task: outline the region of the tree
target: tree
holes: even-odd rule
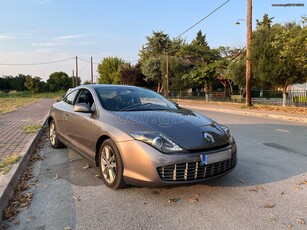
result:
[[[286,105],[286,98],[287,86],[298,83],[303,83],[307,81],[306,66],[307,57],[306,46],[306,27],[302,27],[292,22],[290,23],[285,23],[284,25],[276,24],[270,27],[264,26],[259,26],[253,33],[253,40],[251,48],[252,69],[253,77],[257,80],[257,84],[261,87],[273,86],[282,88],[283,94],[283,105]]]
[[[83,85],[92,84],[91,81],[87,80],[83,82]]]
[[[133,66],[129,64],[125,64],[121,66],[120,73],[120,80],[122,84],[128,85],[132,85],[137,86],[144,87],[148,85],[146,81],[145,82],[145,77],[141,70],[139,62],[137,65]]]
[[[33,93],[36,94],[34,93],[39,93],[44,91],[44,86],[45,86],[44,82],[42,82],[40,77],[36,77],[28,76],[26,78],[25,85],[28,89],[29,90]]]
[[[145,76],[146,81],[153,81],[157,83],[157,92],[162,93],[163,88],[162,85],[163,79],[162,81],[161,62],[161,57],[157,57],[151,56],[151,57],[144,61],[143,62],[142,67],[142,71]]]
[[[210,49],[206,40],[206,35],[203,35],[200,30],[197,34],[195,39],[189,44],[183,46],[179,53],[180,57],[184,59],[193,67],[188,74],[184,75],[184,79],[189,79],[191,84],[193,82],[205,88],[206,100],[210,100],[211,96],[212,86],[213,82],[219,74],[218,71],[221,63],[216,61],[221,60],[218,50]]]
[[[226,75],[226,77],[239,87],[239,91],[240,95],[243,95],[245,93],[246,81],[246,61],[245,56],[230,62],[227,68]]]
[[[55,72],[51,74],[50,75],[48,81],[47,79],[47,84],[49,91],[53,92],[62,91],[66,91],[70,88],[72,87],[72,80],[66,73],[62,72]]]
[[[276,34],[272,43],[273,48],[276,50],[277,56],[278,61],[275,67],[273,82],[278,86],[282,88],[283,92],[283,105],[286,106],[286,94],[288,86],[294,84],[301,83],[305,83],[307,80],[307,52],[306,48],[307,36],[307,27],[302,28],[294,23],[292,24],[286,24],[282,29],[281,33]]]
[[[166,74],[162,72],[161,67],[166,64],[163,60],[167,52],[170,50],[172,43],[168,35],[161,31],[153,31],[152,36],[146,36],[147,42],[145,47],[143,46],[140,52],[140,59],[141,69],[143,73],[146,77],[146,81],[152,81],[156,83],[157,87],[157,92],[161,93],[163,89],[163,76]],[[177,42],[176,44],[178,44],[178,40]]]
[[[120,78],[119,74],[120,70],[120,66],[125,63],[124,62],[123,60],[117,57],[106,57],[108,58],[104,58],[98,66],[98,71],[99,75],[98,79],[98,83],[103,84],[119,84],[120,82]]]
[[[261,27],[267,28],[271,28],[271,25],[273,21],[274,17],[269,18],[269,15],[268,14],[264,14],[262,21],[258,21],[260,20],[256,19],[256,25],[257,29]]]

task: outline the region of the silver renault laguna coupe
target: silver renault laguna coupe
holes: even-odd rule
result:
[[[56,103],[51,107],[48,121],[50,142],[52,147],[59,148],[65,145],[92,161],[101,169],[102,179],[107,186],[114,189],[121,188],[128,184],[142,186],[154,186],[173,185],[198,182],[228,174],[237,165],[237,149],[235,141],[228,128],[219,124],[207,117],[195,112],[182,108],[153,91],[133,86],[113,85],[82,85],[71,90],[67,93],[62,101]]]

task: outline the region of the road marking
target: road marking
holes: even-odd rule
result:
[[[289,133],[290,131],[289,130],[281,129],[275,129],[275,130],[280,132]]]

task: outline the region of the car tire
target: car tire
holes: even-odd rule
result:
[[[52,120],[49,125],[49,140],[52,147],[57,149],[59,148],[63,148],[64,146],[65,145],[61,142],[60,141],[57,134],[57,131],[54,121]]]
[[[122,160],[118,149],[116,145],[111,139],[106,139],[102,144],[100,148],[99,157],[99,164],[101,172],[102,178],[102,179],[107,187],[114,189],[119,189],[125,187],[126,185],[123,178],[123,172],[124,168]]]

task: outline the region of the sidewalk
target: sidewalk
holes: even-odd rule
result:
[[[178,104],[183,107],[186,108],[193,110],[198,110],[196,109],[202,110],[213,111],[227,113],[238,114],[243,115],[269,118],[282,120],[286,120],[304,123],[307,124],[307,114],[302,114],[290,113],[278,111],[266,111],[251,109],[244,109],[236,108],[232,106],[225,104],[224,105],[198,101],[178,101]]]
[[[20,158],[18,162],[12,166],[8,173],[4,175],[0,174],[0,223],[2,218],[2,213],[13,193],[15,187],[23,170],[27,163],[32,151],[40,137],[43,131],[41,130],[35,133],[26,134],[23,130],[24,127],[35,124],[38,125],[44,125],[51,106],[55,101],[54,99],[41,99],[41,100],[12,112],[0,116],[0,160],[2,160],[6,157],[12,154],[19,154]]]

